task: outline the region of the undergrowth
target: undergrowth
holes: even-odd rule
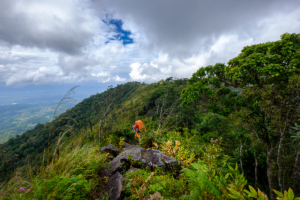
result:
[[[105,179],[101,178],[98,174],[101,170],[107,160],[106,159],[105,155],[100,153],[99,148],[95,142],[87,142],[88,134],[89,133],[81,135],[76,142],[76,140],[72,140],[65,144],[59,147],[60,151],[60,155],[54,155],[52,162],[48,166],[44,167],[42,166],[37,174],[33,175],[30,167],[23,167],[26,172],[26,176],[22,177],[18,174],[15,175],[15,179],[12,179],[2,191],[6,190],[5,195],[0,196],[4,199],[17,199],[21,200],[30,199],[42,200],[43,199],[63,199],[67,200],[78,199],[93,199],[101,197],[105,199],[107,195],[104,190]]]

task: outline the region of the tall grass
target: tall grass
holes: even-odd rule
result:
[[[22,178],[20,171],[25,170],[21,168],[17,170],[17,172],[6,188],[1,191],[6,193],[0,195],[1,199],[58,199],[90,199],[99,198],[101,195],[106,196],[104,189],[105,180],[99,177],[99,173],[104,166],[106,159],[105,155],[101,154],[97,143],[92,139],[94,132],[86,131],[79,136],[77,140],[73,138],[67,141],[60,143],[66,132],[62,133],[56,145],[56,150],[60,150],[60,155],[55,155],[51,163],[34,176],[32,175],[31,168],[27,166],[27,176]],[[19,191],[22,186],[25,190],[23,191]],[[30,192],[27,192],[29,188]]]
[[[49,132],[48,138],[48,142],[47,159],[47,165],[49,164],[50,154],[50,140],[52,133],[56,130],[53,130],[54,120],[56,116],[56,114],[62,104],[72,101],[77,101],[73,98],[69,96],[72,94],[74,94],[74,90],[78,87],[80,86],[75,86],[71,88],[63,97],[58,104],[53,114],[53,120],[52,120]],[[74,120],[73,117],[72,120]]]
[[[67,102],[76,100],[70,96],[78,86],[75,86],[68,91],[60,101],[55,109],[50,127],[48,138],[48,146],[47,151],[44,150],[43,155],[42,164],[35,176],[32,171],[31,166],[27,166],[17,169],[8,183],[1,185],[0,196],[1,199],[94,199],[101,196],[105,199],[107,196],[104,190],[104,180],[99,177],[98,174],[106,161],[106,157],[99,152],[99,147],[94,140],[95,132],[81,130],[81,134],[77,137],[74,127],[66,125],[54,129],[54,120],[61,105]],[[61,132],[54,142],[50,141],[51,136],[54,132],[60,130]],[[72,120],[75,124],[79,123],[73,118],[67,117],[63,117],[58,120]],[[53,145],[53,153],[51,163],[50,160],[50,149]],[[73,134],[74,138],[64,137],[69,134]],[[44,167],[45,155],[47,158],[47,165]]]

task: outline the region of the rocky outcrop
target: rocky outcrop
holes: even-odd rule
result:
[[[118,172],[117,172],[112,176],[111,176],[107,182],[106,189],[106,190],[110,195],[110,196],[109,200],[122,200],[121,195],[124,185],[124,179],[122,175]]]
[[[107,192],[111,191],[112,195],[110,199],[116,199],[120,198],[119,192],[119,188],[123,188],[119,185],[124,183],[119,181],[123,177],[120,173],[124,170],[128,169],[129,166],[142,167],[155,167],[170,168],[174,168],[179,167],[179,162],[174,158],[168,156],[157,150],[153,149],[148,150],[140,147],[136,145],[133,145],[126,143],[123,146],[122,152],[116,157],[106,164],[104,169],[102,173],[102,177],[110,177],[107,183]],[[125,174],[130,171],[136,172],[137,168],[130,168]],[[112,144],[111,146],[115,147]],[[101,150],[102,151],[103,147]]]
[[[123,168],[122,165],[124,162],[122,164],[120,159],[118,159],[114,158],[113,160],[105,164],[105,167],[102,173],[102,177],[106,176],[110,177],[111,176],[117,172],[121,172]]]
[[[100,150],[102,152],[107,152],[114,156],[120,155],[119,154],[120,152],[119,151],[116,147],[110,144],[107,145]]]
[[[117,171],[121,172],[123,168],[123,165],[132,161],[134,161],[139,165],[141,165],[147,167],[177,167],[180,163],[174,158],[167,156],[161,152],[157,150],[153,149],[147,150],[136,145],[133,145],[126,143],[123,146],[123,152],[111,161],[107,163],[106,164],[105,168],[103,171],[102,176],[107,176],[109,177],[113,175]]]
[[[123,151],[117,158],[119,157],[121,159],[126,159],[130,158],[135,161],[141,162],[145,165],[149,167],[175,167],[179,165],[179,163],[175,158],[171,157],[168,156],[157,150],[153,149],[147,150],[136,145],[133,145],[126,143],[123,146]]]

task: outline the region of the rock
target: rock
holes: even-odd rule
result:
[[[153,149],[147,150],[136,145],[133,145],[126,143],[123,146],[123,152],[118,156],[114,159],[123,160],[131,159],[132,160],[140,162],[149,167],[154,167],[152,166],[161,167],[165,167],[169,166],[171,167],[175,167],[179,165],[179,163],[175,158],[167,156],[160,151]]]
[[[109,200],[118,200],[122,199],[121,194],[122,191],[124,186],[124,180],[122,175],[118,172],[117,172],[112,176],[111,176],[107,182],[106,189],[107,193],[110,194]]]
[[[119,155],[120,152],[118,151],[120,150],[116,149],[118,148],[110,144],[107,145],[100,150],[101,152],[105,152],[103,151],[109,152],[111,155],[115,156]]]
[[[105,164],[105,167],[102,173],[102,177],[107,176],[109,177],[116,173],[117,171],[121,172],[122,170],[122,164],[120,159],[118,159],[114,158],[113,160]]]
[[[124,179],[120,173],[124,169],[131,167],[125,174],[132,172],[136,172],[137,168],[132,167],[132,165],[142,165],[150,167],[156,166],[157,167],[178,167],[179,163],[176,159],[168,156],[157,150],[153,149],[147,150],[136,145],[131,145],[126,142],[123,146],[123,152],[109,162],[105,164],[105,168],[102,172],[102,177],[106,176],[110,177],[107,183],[106,187],[106,191],[111,194],[109,200],[117,200],[122,199],[121,194],[123,189]],[[109,145],[108,145],[100,150],[104,149],[106,150]],[[113,145],[110,146],[114,147]]]
[[[141,165],[151,167],[177,167],[179,166],[179,162],[174,158],[168,156],[157,150],[153,149],[147,150],[136,145],[131,145],[127,143],[126,142],[123,146],[123,152],[120,154],[115,158],[106,164],[106,165],[102,173],[102,177],[106,176],[110,177],[111,176],[117,172],[121,172],[123,168],[122,164],[123,165],[127,165],[128,168],[131,164],[131,160],[136,162],[135,164],[140,166]]]

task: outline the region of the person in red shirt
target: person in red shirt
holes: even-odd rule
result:
[[[140,132],[138,124],[136,124],[133,128],[135,132]]]

